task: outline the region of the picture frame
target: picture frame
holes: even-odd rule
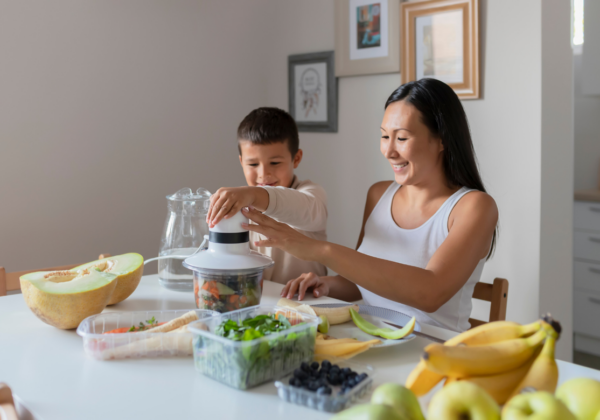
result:
[[[295,120],[300,132],[337,132],[338,126],[338,87],[335,75],[335,65],[334,50],[321,52],[292,55],[288,56],[288,86],[289,112]]]
[[[391,73],[400,72],[400,0],[335,0],[335,38],[336,76],[340,77],[372,74]]]
[[[427,1],[407,2],[401,4],[402,32],[401,82],[404,83],[426,77],[436,78],[449,84],[461,99],[480,99],[479,26],[479,0],[425,0]]]

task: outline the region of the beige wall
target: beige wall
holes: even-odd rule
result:
[[[25,0],[21,1],[0,1],[0,94],[0,264],[11,270],[83,262],[97,258],[99,252],[139,252],[147,258],[156,255],[167,210],[165,196],[183,187],[215,189],[222,185],[237,185],[244,182],[238,161],[235,139],[237,125],[250,109],[266,101],[263,59],[265,39],[263,7],[267,1],[191,0],[57,1]],[[149,271],[157,270],[154,262]]]

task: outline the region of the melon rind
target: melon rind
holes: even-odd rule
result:
[[[137,253],[128,253],[109,257],[81,265],[72,269],[73,271],[77,271],[101,265],[105,262],[113,262],[114,264],[107,272],[117,275],[117,285],[108,305],[113,305],[122,301],[129,297],[135,290],[139,284],[143,273],[143,256]]]
[[[95,272],[90,274],[91,278],[80,282],[89,285],[90,289],[82,291],[81,287],[70,288],[78,291],[69,290],[68,282],[60,283],[60,287],[48,288],[55,290],[46,290],[44,276],[52,272],[35,272],[20,277],[21,288],[26,304],[39,319],[48,324],[61,329],[72,329],[77,327],[81,321],[89,316],[101,313],[107,305],[117,285],[117,276],[109,273]]]

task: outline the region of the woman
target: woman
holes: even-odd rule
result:
[[[475,284],[479,281],[485,261],[491,254],[495,244],[498,211],[494,200],[486,193],[478,171],[466,116],[458,97],[448,85],[435,79],[423,79],[400,86],[387,100],[381,130],[380,148],[393,170],[395,180],[375,183],[368,192],[362,227],[356,251],[339,245],[311,239],[251,209],[244,213],[258,225],[245,225],[248,230],[262,233],[267,239],[257,242],[257,246],[271,246],[279,248],[301,259],[320,262],[339,274],[335,276],[321,277],[308,273],[288,282],[281,295],[292,298],[297,291],[301,301],[309,289],[317,297],[328,295],[346,301],[355,301],[362,297],[367,304],[389,308],[416,317],[418,321],[457,331],[464,331],[470,327],[468,320],[472,309],[471,298]]]

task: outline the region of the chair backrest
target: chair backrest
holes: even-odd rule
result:
[[[491,302],[490,314],[488,322],[497,321],[506,319],[507,298],[509,281],[502,278],[495,278],[492,284],[479,282],[475,286],[473,294],[473,298],[485,301]],[[486,323],[487,322],[471,318],[469,320],[472,328]]]
[[[30,270],[26,270],[15,272],[7,273],[4,267],[0,266],[0,296],[4,296],[7,295],[7,292],[20,290],[20,282],[19,280],[21,276],[32,272],[43,271],[58,271],[69,270],[82,264],[72,264],[74,265],[69,265],[52,267],[39,269]],[[106,253],[99,255],[98,259],[106,258],[112,256]]]

